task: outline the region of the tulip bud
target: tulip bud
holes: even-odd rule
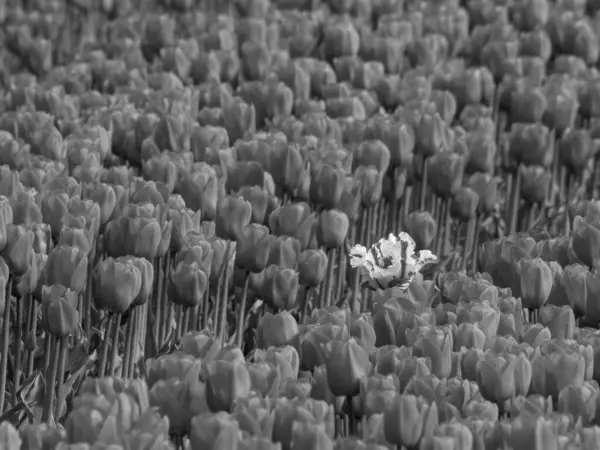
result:
[[[238,238],[238,243],[235,264],[244,270],[254,273],[258,273],[265,269],[267,265],[269,256],[274,238],[269,232],[268,228],[262,225],[254,224],[250,224],[241,230],[241,234]]]
[[[188,307],[194,307],[199,305],[204,300],[204,294],[208,284],[208,276],[206,272],[195,263],[189,264],[182,261],[176,266],[174,271],[171,276],[169,288],[171,292],[170,299],[176,304]]]
[[[559,307],[552,305],[545,305],[540,309],[539,320],[541,324],[549,328],[554,339],[573,339],[573,336],[575,328],[575,317],[572,309],[568,306]]]
[[[390,409],[384,413],[384,433],[386,441],[392,445],[403,446],[410,448],[417,446],[423,436],[430,436],[438,424],[438,413],[436,403],[427,404],[424,398],[420,398],[412,395],[399,395],[395,399]]]
[[[326,210],[321,213],[319,217],[317,232],[317,237],[319,244],[328,248],[338,248],[342,246],[347,236],[349,228],[349,221],[347,216],[339,210]]]
[[[249,225],[252,215],[252,208],[251,204],[242,198],[227,197],[219,203],[217,212],[216,223],[216,232],[219,237],[236,241],[241,240],[244,228]]]
[[[596,416],[598,396],[598,388],[590,383],[586,383],[582,386],[565,386],[560,392],[558,398],[558,411],[564,414],[570,414],[574,417],[581,418],[583,426],[588,426]]]
[[[476,216],[477,208],[479,204],[479,196],[475,191],[467,187],[463,187],[458,190],[456,196],[452,199],[451,206],[451,213],[454,218],[463,221],[468,221]]]
[[[540,258],[528,259],[524,258],[517,262],[517,271],[520,275],[520,282],[521,296],[524,308],[533,309],[540,309],[547,301],[551,291],[553,283],[553,274],[551,269],[547,263]]]
[[[578,129],[568,129],[561,137],[559,144],[559,154],[562,162],[569,170],[575,174],[580,174],[585,167],[587,167],[589,161],[593,154],[593,144],[591,136],[588,130]]]
[[[431,373],[441,378],[445,378],[449,376],[451,371],[452,359],[453,340],[452,333],[447,332],[437,329],[423,335],[415,342],[413,352],[414,356],[421,357],[430,358],[431,362]]]
[[[545,200],[547,192],[550,187],[551,177],[551,173],[539,166],[522,166],[518,169],[522,172],[521,179],[521,196],[527,203],[539,203]]]
[[[475,173],[469,178],[468,185],[474,192],[478,194],[479,203],[477,208],[479,213],[488,213],[494,210],[497,200],[498,195],[497,191],[498,183],[498,179],[488,174],[482,173]]]
[[[321,284],[321,283],[325,277],[328,266],[328,258],[326,253],[321,249],[304,250],[300,255],[298,261],[299,283],[304,286],[311,287],[316,287]]]
[[[70,335],[75,329],[79,321],[79,314],[77,310],[78,298],[76,293],[59,284],[42,287],[42,326],[45,331],[56,337],[64,337]]]
[[[327,376],[330,389],[335,396],[343,396],[350,397],[359,394],[361,380],[365,379],[370,368],[369,354],[352,338],[349,341],[332,340],[326,346],[326,350],[329,355],[326,360]]]
[[[251,381],[249,373],[246,367],[243,363],[218,360],[207,363],[205,374],[206,401],[209,407],[213,412],[223,411],[228,412],[232,411],[236,401],[248,397],[250,393],[251,385]]]
[[[431,158],[429,169],[429,175],[428,180],[435,194],[445,199],[451,198],[455,196],[462,185],[465,162],[462,155],[446,151],[438,153]]]
[[[219,181],[216,173],[214,169],[205,163],[201,163],[192,174],[183,174],[178,187],[178,193],[182,195],[188,207],[194,211],[201,210],[205,220],[215,220],[216,216],[218,196],[219,192]]]
[[[425,157],[430,157],[442,150],[447,150],[447,136],[446,138],[447,129],[443,119],[437,113],[434,115],[425,114],[422,119],[416,132],[416,142],[415,151]]]
[[[339,202],[344,189],[345,175],[343,168],[336,168],[327,164],[319,164],[311,170],[311,177],[312,181],[310,187],[310,194],[311,200],[327,209],[335,208]]]
[[[44,274],[44,281],[48,284],[60,284],[73,291],[78,294],[82,292],[86,285],[88,259],[85,251],[77,247],[73,247],[64,245],[60,245],[52,250],[49,255]]]
[[[529,124],[516,123],[512,125],[510,132],[510,154],[518,163],[530,166],[535,165],[546,167],[549,165],[552,159],[551,145],[549,145],[550,134],[549,129],[539,123]]]
[[[429,249],[437,232],[437,225],[435,220],[429,212],[412,211],[407,217],[406,222],[406,229],[408,233],[414,240],[416,245],[416,249],[419,250]]]
[[[515,393],[515,369],[516,361],[510,358],[506,359],[503,357],[495,355],[492,353],[486,353],[483,359],[477,365],[476,370],[478,386],[483,397],[487,400],[496,403],[500,403],[513,397]]]
[[[283,311],[274,315],[268,313],[260,318],[257,329],[257,347],[264,349],[271,347],[280,347],[290,345],[298,349],[300,343],[299,338],[299,331],[297,322],[291,314],[287,311]]]
[[[292,269],[281,268],[275,265],[271,265],[266,269],[264,281],[260,287],[260,294],[264,301],[273,308],[287,310],[292,309],[296,306],[298,286],[299,286],[298,273]]]
[[[94,276],[94,299],[98,308],[117,314],[121,314],[125,312],[138,296],[141,288],[142,278],[140,271],[134,264],[128,261],[119,261],[113,258],[109,258],[101,261],[95,269]]]
[[[20,225],[7,224],[6,229],[7,243],[1,255],[7,263],[11,273],[20,276],[26,273],[29,269],[33,255],[33,251],[34,235],[32,231],[26,229]]]

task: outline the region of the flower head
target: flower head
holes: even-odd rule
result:
[[[409,234],[402,232],[397,236],[390,234],[387,239],[382,238],[369,249],[361,245],[355,245],[350,252],[350,265],[359,269],[363,277],[363,282],[372,288],[378,288],[385,289],[389,287],[396,287],[407,288],[415,274],[426,264],[437,262],[437,258],[430,250],[415,251],[415,243]]]

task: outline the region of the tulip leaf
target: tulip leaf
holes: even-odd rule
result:
[[[31,375],[24,383],[19,392],[20,404],[22,404],[26,411],[30,423],[39,423],[42,418],[43,400],[45,388],[45,382],[39,371],[35,375]]]
[[[91,374],[95,369],[97,359],[97,352],[95,351],[90,355],[88,356],[86,360],[80,362],[79,367],[74,367],[65,381],[59,389],[57,400],[59,407],[57,419],[60,419],[67,411],[67,404],[69,399],[72,399],[79,389],[79,387],[86,377],[86,375]],[[73,351],[77,351],[75,348]]]

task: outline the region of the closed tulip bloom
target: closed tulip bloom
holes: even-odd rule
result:
[[[182,305],[186,307],[193,307],[199,305],[202,301],[204,297],[204,293],[208,284],[208,279],[207,272],[197,263],[193,263],[189,264],[185,262],[180,262],[176,267],[171,277],[170,283],[171,299],[175,304]]]
[[[261,295],[267,304],[276,309],[292,309],[296,306],[297,300],[297,294],[299,283],[298,274],[295,270],[283,268],[275,265],[270,265],[266,270],[264,280],[260,288]]]
[[[250,203],[241,198],[226,197],[219,203],[217,212],[216,227],[217,236],[222,238],[236,241],[240,240],[244,229],[250,222],[252,214],[252,207]]]
[[[100,308],[116,314],[121,314],[125,312],[134,301],[140,293],[142,278],[138,269],[132,262],[124,262],[118,261],[113,258],[108,258],[100,262],[96,267],[94,273],[94,298],[96,305]]]
[[[235,264],[239,267],[244,270],[254,273],[259,273],[267,267],[269,256],[274,238],[270,233],[268,228],[262,225],[254,224],[249,224],[243,229],[238,241]]]
[[[480,389],[481,394],[485,399],[495,403],[500,403],[511,398],[515,393],[515,368],[516,362],[514,359],[506,358],[489,353],[486,353],[483,359],[477,365],[476,371],[477,375],[477,383]]]
[[[477,209],[479,213],[488,213],[492,211],[497,203],[498,199],[497,186],[498,188],[498,178],[492,176],[484,173],[475,173],[468,179],[468,186],[478,194],[479,203]]]
[[[538,123],[534,124],[525,124],[517,123],[512,125],[510,133],[510,155],[519,163],[527,165],[535,165],[543,167],[548,167],[552,157],[551,148],[548,144],[549,134],[549,129],[543,125]]]
[[[479,203],[479,196],[473,189],[466,187],[462,187],[457,192],[456,196],[452,199],[451,206],[451,213],[454,218],[463,221],[467,221],[475,217]]]
[[[52,250],[48,257],[48,262],[46,265],[44,273],[44,280],[48,285],[56,284],[60,284],[73,291],[78,294],[82,292],[86,285],[87,279],[87,273],[88,259],[85,251],[77,247],[73,247],[65,245],[60,245]]]
[[[146,259],[129,256],[125,257],[117,258],[117,260],[128,261],[135,265],[140,272],[141,278],[141,287],[138,295],[132,304],[132,306],[138,306],[144,304],[150,296],[152,292],[154,280],[154,267],[152,263]]]
[[[26,229],[20,225],[7,224],[6,229],[7,243],[1,255],[7,263],[11,273],[19,276],[25,274],[29,269],[33,255],[33,251],[34,235],[32,231]]]
[[[178,193],[182,195],[188,207],[194,211],[202,210],[205,220],[215,220],[217,213],[217,206],[219,194],[219,180],[214,168],[202,162],[193,173],[189,174],[184,173],[177,188]]]
[[[559,412],[572,415],[582,419],[583,426],[589,426],[592,422],[596,414],[598,397],[599,394],[597,385],[587,382],[578,387],[572,386],[566,386],[560,391],[558,399],[558,408]]]
[[[311,177],[310,194],[311,200],[328,209],[337,207],[344,189],[345,173],[342,168],[336,168],[328,164],[319,163],[311,171]]]
[[[316,287],[322,282],[325,277],[328,266],[328,258],[326,253],[322,250],[306,250],[301,253],[298,260],[299,284],[309,287]]]
[[[428,181],[435,194],[445,199],[451,198],[457,194],[462,184],[465,165],[464,156],[450,151],[444,151],[438,153],[432,157],[429,167]]]
[[[191,449],[196,450],[196,449],[217,450],[220,448],[236,448],[240,431],[239,425],[237,419],[222,411],[215,414],[207,412],[191,418],[190,435],[190,439]]]
[[[559,151],[561,162],[573,173],[577,175],[587,166],[589,160],[593,155],[593,145],[592,138],[588,130],[578,129],[568,129],[561,137],[559,144]]]
[[[573,233],[572,242],[573,251],[580,260],[590,268],[594,266],[594,262],[600,255],[600,225],[593,223],[584,224],[585,223],[576,228]]]
[[[453,338],[451,333],[440,329],[434,329],[418,338],[414,345],[413,356],[430,358],[431,362],[431,372],[440,378],[445,378],[450,375],[452,364],[452,360]]]
[[[406,230],[410,236],[414,239],[416,245],[416,249],[419,250],[429,249],[437,232],[437,224],[432,215],[428,212],[413,211],[408,216],[406,220]]]
[[[560,307],[552,305],[546,305],[540,309],[540,314],[539,319],[541,324],[548,327],[553,337],[557,339],[572,339],[575,328],[575,317],[572,309],[567,305]]]
[[[418,397],[411,395],[398,395],[390,409],[384,413],[384,433],[386,441],[392,445],[403,446],[410,448],[417,446],[423,436],[429,436],[438,425],[438,414],[437,407],[435,402],[428,404],[422,397]]]
[[[56,337],[64,337],[70,335],[75,329],[79,321],[79,314],[77,310],[78,297],[76,293],[61,285],[56,284],[51,286],[43,286],[42,291],[42,326],[45,331]]]
[[[290,237],[284,236],[274,238],[272,241],[267,265],[273,264],[287,268],[294,269],[296,268],[298,262],[298,258],[301,251],[301,244],[297,239]]]
[[[430,157],[434,155],[439,151],[447,149],[447,136],[446,138],[447,129],[443,119],[437,112],[435,115],[425,114],[422,119],[418,127],[415,131],[416,139],[415,151],[425,157]]]
[[[521,190],[520,195],[525,201],[531,204],[540,203],[545,200],[550,184],[552,176],[550,172],[539,166],[522,166],[518,169],[521,171]]]
[[[580,354],[570,354],[557,352],[546,355],[537,354],[531,361],[532,369],[532,378],[531,391],[546,397],[551,395],[554,400],[557,400],[560,392],[563,388],[570,385],[578,387],[583,385],[585,377],[585,360]]]
[[[540,258],[528,259],[523,258],[517,264],[517,269],[520,279],[521,296],[524,308],[535,309],[541,308],[547,301],[551,291],[553,283],[553,274],[551,269],[548,264]]]
[[[247,368],[244,363],[216,360],[206,364],[205,377],[206,400],[211,411],[216,412],[220,411],[231,412],[236,401],[248,397],[251,387],[251,379]]]
[[[100,209],[100,226],[103,227],[111,217],[117,202],[117,195],[113,186],[103,183],[97,183],[95,184],[91,184],[84,186],[83,194],[86,199],[89,199],[97,203]]]
[[[357,395],[360,389],[360,381],[366,377],[370,368],[369,354],[357,343],[355,339],[352,338],[347,341],[334,340],[326,345],[326,350],[328,354],[326,361],[327,374],[330,390],[336,396],[344,396],[349,397]]]
[[[347,216],[343,212],[336,210],[327,210],[320,213],[317,229],[317,237],[319,244],[328,248],[338,248],[343,245],[349,230],[349,221]]]
[[[486,335],[476,324],[466,323],[462,323],[458,328],[456,339],[454,342],[454,349],[459,351],[461,347],[465,347],[467,349],[474,348],[482,350],[484,347],[486,339]]]
[[[258,324],[256,337],[257,341],[257,347],[265,349],[272,346],[279,347],[289,345],[299,348],[299,329],[295,318],[288,311],[283,311],[274,315],[269,313],[261,317]]]

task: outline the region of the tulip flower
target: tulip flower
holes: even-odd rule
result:
[[[575,317],[572,309],[568,306],[559,307],[552,305],[546,305],[540,309],[540,315],[539,319],[541,324],[548,327],[553,337],[559,339],[572,339],[575,328]]]
[[[65,245],[61,245],[54,248],[48,256],[48,261],[45,267],[44,274],[44,280],[47,285],[58,284],[62,285],[78,294],[82,292],[86,285],[87,279],[88,258],[84,250],[77,247],[73,247]]]
[[[452,199],[451,206],[451,212],[453,217],[463,221],[467,221],[475,217],[480,201],[479,200],[479,196],[472,188],[464,187],[458,190],[455,197]]]
[[[329,248],[338,248],[343,245],[349,230],[349,219],[343,212],[334,209],[324,211],[320,213],[317,228],[317,239],[320,245]]]
[[[565,413],[582,419],[582,425],[589,426],[596,414],[597,409],[598,387],[592,383],[588,382],[579,387],[571,386],[565,386],[560,392],[558,398],[558,408],[559,412]]]
[[[46,285],[42,287],[42,326],[45,331],[56,337],[63,337],[68,336],[73,333],[79,321],[79,314],[77,310],[78,297],[76,293],[61,285],[56,284],[51,286]]]
[[[534,259],[521,259],[517,264],[517,271],[519,271],[521,295],[524,307],[531,309],[540,309],[547,301],[551,291],[554,277],[552,271],[547,263],[540,258]]]
[[[94,299],[98,307],[109,311],[113,313],[121,314],[125,312],[138,296],[140,292],[142,281],[142,277],[140,271],[132,262],[118,261],[113,258],[108,258],[100,262],[96,268],[94,274]]]
[[[520,195],[525,201],[531,204],[542,203],[545,199],[550,185],[551,177],[551,173],[540,166],[522,166],[518,169],[521,171],[521,188]]]
[[[206,397],[208,405],[213,412],[223,411],[227,412],[231,412],[235,402],[246,397],[250,394],[251,380],[248,370],[245,365],[238,362],[232,362],[219,360],[215,360],[207,364],[205,374]]]
[[[342,396],[351,397],[359,393],[360,385],[360,381],[366,377],[370,367],[368,353],[352,338],[347,341],[334,340],[326,345],[326,350],[328,354],[326,361],[327,374],[330,390],[336,396]]]
[[[436,195],[445,199],[451,198],[456,195],[462,184],[465,162],[463,156],[449,151],[439,152],[431,158],[429,169],[428,181]]]
[[[578,258],[589,267],[593,267],[595,259],[600,256],[600,227],[594,223],[585,223],[575,229],[574,229],[572,241],[573,250]]]
[[[270,265],[265,272],[265,277],[260,289],[261,296],[271,307],[279,309],[292,309],[296,306],[297,300],[297,294],[299,282],[298,273],[292,269],[283,268],[275,265]]]
[[[6,229],[6,233],[7,243],[2,252],[2,256],[10,268],[10,272],[16,275],[20,275],[24,274],[28,271],[33,255],[33,251],[34,235],[32,231],[26,229],[20,225],[7,224]]]
[[[264,270],[267,266],[272,245],[274,238],[269,232],[268,228],[262,225],[254,224],[249,224],[242,229],[238,239],[238,244],[235,261],[236,265],[244,270],[254,273],[258,273]]]
[[[548,145],[549,133],[549,129],[541,124],[526,124],[516,123],[511,127],[510,136],[510,155],[519,163],[527,165],[535,165],[543,167],[547,167],[551,161],[552,155],[549,149],[552,148]]]
[[[501,356],[497,356],[491,353],[486,353],[483,358],[477,365],[476,371],[477,375],[477,383],[484,398],[492,402],[501,403],[511,398],[515,393],[515,370],[516,360],[509,358],[507,359]]]
[[[428,250],[415,251],[415,243],[408,233],[401,232],[397,237],[391,233],[387,239],[381,239],[368,250],[364,246],[358,245],[354,246],[350,252],[351,266],[359,268],[363,282],[375,288],[385,289],[389,287],[398,286],[405,290],[411,282],[414,275],[426,264],[436,262],[437,258]]]
[[[301,251],[301,243],[296,239],[291,237],[281,236],[283,237],[278,237],[272,240],[267,265],[271,265],[274,264],[283,267],[292,269],[296,268],[299,255]]]
[[[410,448],[417,446],[423,436],[429,436],[438,424],[438,415],[436,403],[429,404],[422,398],[418,398],[411,395],[399,395],[395,399],[391,408],[384,413],[384,433],[387,442],[393,445],[409,447]]]
[[[593,145],[592,138],[588,130],[568,129],[561,137],[559,144],[559,153],[561,161],[572,173],[579,174],[586,167],[589,160],[593,154]]]
[[[268,313],[260,318],[257,329],[257,347],[264,349],[268,348],[272,346],[279,347],[287,345],[291,345],[298,349],[300,344],[300,336],[297,322],[291,314],[286,310],[274,315]]]
[[[190,429],[191,430],[190,439],[191,448],[195,450],[200,448],[210,450],[216,450],[220,448],[237,448],[239,429],[239,424],[233,417],[224,412],[220,412],[213,414],[207,412],[192,418]]]
[[[171,292],[170,299],[176,304],[188,307],[193,307],[201,304],[204,298],[204,294],[208,285],[208,273],[197,262],[187,263],[182,261],[176,266],[174,271],[171,276],[169,287]]]
[[[557,353],[552,353],[547,355],[543,355],[539,354],[535,355],[531,362],[532,368],[532,376],[531,391],[546,396],[552,396],[553,399],[557,400],[561,390],[565,387],[571,385],[575,387],[579,387],[583,385],[585,372],[585,361],[583,357],[577,354]]]
[[[300,253],[298,260],[299,284],[309,287],[315,287],[321,284],[321,283],[325,277],[328,266],[328,258],[326,253],[322,250],[318,249],[319,250],[306,250]]]
[[[310,196],[312,200],[327,209],[335,208],[339,202],[344,189],[345,173],[341,168],[335,168],[331,165],[319,163],[311,171],[311,177],[312,181],[310,187]]]
[[[437,225],[435,220],[429,212],[424,212],[414,211],[409,214],[406,220],[406,229],[409,235],[413,237],[415,241],[416,248],[422,251],[429,248],[437,232]]]

